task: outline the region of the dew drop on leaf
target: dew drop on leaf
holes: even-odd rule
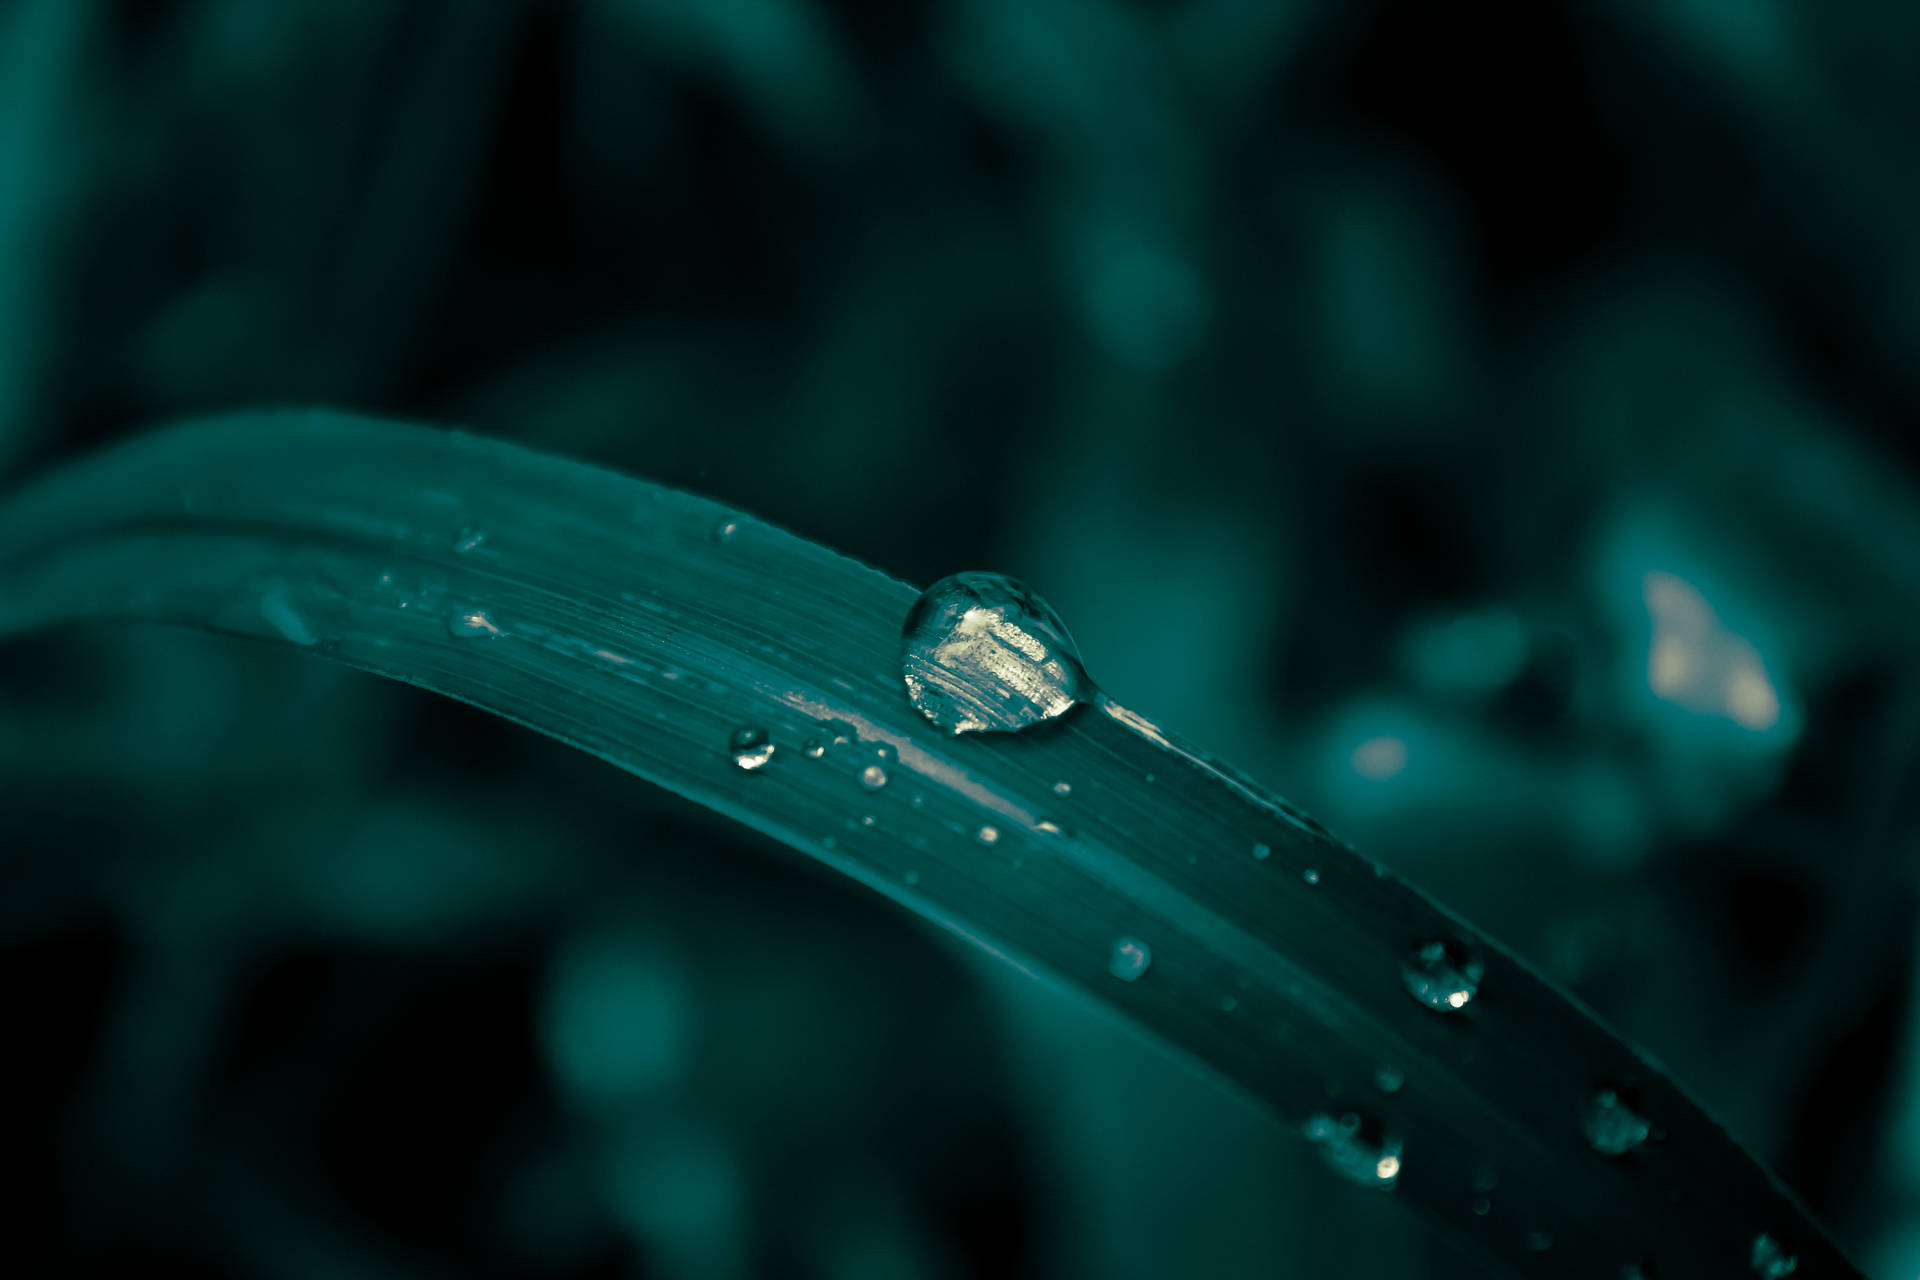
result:
[[[1491,1212],[1492,1203],[1489,1197],[1483,1195],[1475,1198],[1471,1206],[1473,1212],[1478,1216],[1484,1216]]]
[[[739,531],[740,523],[737,519],[727,518],[717,523],[713,530],[713,537],[715,541],[724,543],[731,540]]]
[[[1115,977],[1126,982],[1136,981],[1147,972],[1152,960],[1151,950],[1145,942],[1127,935],[1115,941],[1109,959],[1109,972]]]
[[[1477,955],[1456,940],[1434,939],[1417,943],[1408,951],[1401,968],[1403,986],[1414,999],[1438,1012],[1451,1013],[1464,1009],[1477,994],[1484,965]]]
[[[1340,1176],[1359,1185],[1380,1189],[1389,1189],[1397,1182],[1402,1166],[1400,1141],[1377,1122],[1354,1113],[1333,1116],[1323,1112],[1315,1112],[1303,1127],[1303,1135],[1315,1145],[1325,1163]]]
[[[1000,834],[996,826],[988,825],[981,825],[976,832],[976,839],[980,844],[990,846],[996,844],[999,839]]]
[[[735,764],[744,771],[757,771],[767,764],[774,755],[775,747],[765,730],[753,727],[742,727],[732,732],[729,742],[729,750]]]
[[[819,760],[825,755],[826,747],[816,739],[807,739],[803,747],[803,753],[808,759]]]
[[[453,545],[453,551],[457,554],[468,554],[479,548],[485,541],[486,534],[480,530],[469,528],[461,531]]]
[[[448,629],[453,636],[461,638],[497,636],[504,634],[485,609],[473,609],[454,614],[449,620]]]
[[[884,769],[877,765],[868,765],[860,772],[859,779],[862,786],[869,790],[879,790],[887,784],[887,775]]]
[[[1797,1269],[1797,1258],[1787,1252],[1781,1244],[1769,1234],[1763,1233],[1755,1238],[1749,1256],[1749,1265],[1753,1272],[1764,1280],[1783,1280]]]
[[[1052,608],[1019,582],[996,573],[968,572],[945,577],[922,593],[908,613],[903,630],[903,680],[913,705],[930,721],[949,732],[1017,731],[1064,715],[1093,691],[1072,638]]]
[[[1320,874],[1317,869],[1312,868],[1308,868],[1303,871],[1302,876],[1305,883],[1311,886],[1320,884]]]
[[[1255,859],[1264,861],[1270,857],[1272,851],[1269,845],[1262,843],[1255,843],[1252,847],[1252,855]]]
[[[1061,797],[1065,797],[1071,794],[1072,786],[1068,781],[1060,780],[1053,783],[1052,790],[1055,795]]]
[[[1554,1242],[1554,1236],[1550,1231],[1542,1230],[1536,1230],[1528,1234],[1526,1243],[1530,1251],[1537,1252],[1545,1252],[1551,1249]]]
[[[1390,1066],[1382,1066],[1376,1070],[1374,1078],[1376,1086],[1383,1092],[1389,1094],[1397,1093],[1405,1084],[1405,1074],[1398,1069]]]
[[[1649,1122],[1611,1088],[1602,1088],[1595,1091],[1583,1106],[1581,1113],[1581,1129],[1589,1144],[1595,1151],[1608,1156],[1622,1155],[1643,1143],[1649,1135],[1651,1128]]]

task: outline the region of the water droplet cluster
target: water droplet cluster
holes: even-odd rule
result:
[[[908,697],[924,717],[949,732],[1017,731],[1061,717],[1095,693],[1065,627],[1045,602],[1013,580],[990,574],[959,574],[936,583],[916,601],[905,626],[902,674]],[[1314,1111],[1300,1131],[1337,1176],[1361,1186],[1390,1190],[1403,1174],[1402,1141],[1383,1118],[1362,1112]],[[1415,940],[1399,958],[1399,977],[1408,996],[1433,1014],[1457,1016],[1477,998],[1486,967],[1480,951],[1456,936],[1444,935]],[[1623,1157],[1656,1135],[1650,1120],[1637,1109],[1630,1089],[1607,1085],[1593,1090],[1578,1106],[1579,1129],[1592,1151],[1607,1157]],[[1147,941],[1130,935],[1114,938],[1106,958],[1107,973],[1119,982],[1136,983],[1149,973],[1155,956]],[[765,730],[748,727],[734,730],[728,745],[733,764],[749,773],[765,768],[776,752]],[[1753,1240],[1749,1268],[1764,1280],[1783,1280],[1797,1269],[1797,1259],[1769,1234]],[[898,753],[883,743],[856,772],[858,784],[871,793],[885,788]],[[832,723],[800,749],[805,758],[816,761],[856,740],[852,727]],[[1371,1081],[1381,1096],[1396,1097],[1408,1084],[1406,1073],[1391,1064],[1376,1067]],[[1474,1215],[1490,1215],[1495,1178],[1483,1168],[1466,1203]],[[455,618],[456,634],[501,634],[482,610]],[[1528,1249],[1544,1253],[1554,1247],[1554,1233],[1536,1225],[1522,1238]],[[999,826],[981,823],[972,834],[977,844],[991,848],[1002,840]],[[1044,816],[1033,821],[1037,832],[1067,835],[1059,822]],[[1629,1262],[1620,1273],[1624,1280],[1648,1275],[1645,1263]],[[1269,844],[1252,843],[1251,858],[1266,863],[1275,853]],[[1226,994],[1215,999],[1223,1014],[1239,1010],[1239,998]],[[728,520],[713,531],[717,540],[728,541],[739,526]],[[1065,779],[1051,783],[1052,794],[1065,800],[1075,789]],[[1310,866],[1298,872],[1308,887],[1320,884],[1321,871]],[[918,870],[906,870],[900,878],[909,886],[920,883]]]

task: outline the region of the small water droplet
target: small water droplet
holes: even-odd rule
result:
[[[1797,1258],[1787,1252],[1781,1244],[1769,1234],[1763,1233],[1756,1237],[1751,1248],[1749,1260],[1750,1268],[1764,1280],[1782,1280],[1797,1269]]]
[[[1415,944],[1404,959],[1401,970],[1404,988],[1417,1001],[1440,1012],[1451,1013],[1464,1009],[1477,994],[1484,966],[1478,955],[1454,939],[1432,939]]]
[[[775,747],[765,730],[754,727],[742,727],[733,731],[729,740],[729,750],[735,764],[744,771],[757,771],[767,764],[774,755]]]
[[[1235,996],[1230,994],[1220,997],[1218,1004],[1221,1011],[1228,1013],[1234,1012],[1238,1008],[1239,1002]]]
[[[1624,1264],[1620,1271],[1619,1280],[1650,1280],[1651,1274],[1651,1264],[1646,1262]]]
[[[917,885],[920,881],[920,874],[918,870],[910,869],[904,872],[903,877],[904,883],[910,886]]]
[[[909,799],[910,807],[917,809],[923,807],[925,800],[924,796],[916,794]]]
[[[981,825],[976,832],[976,839],[980,844],[990,846],[996,844],[1000,836],[998,829],[991,825]]]
[[[1264,843],[1255,843],[1252,847],[1252,855],[1255,859],[1264,861],[1270,857],[1272,852],[1270,846]]]
[[[1126,982],[1136,981],[1146,973],[1151,964],[1151,950],[1145,942],[1130,936],[1119,938],[1114,944],[1109,959],[1109,972],[1115,977]]]
[[[897,762],[897,751],[891,744],[881,743],[875,746],[875,753],[878,759],[887,764],[891,764]]]
[[[1580,1119],[1582,1132],[1593,1149],[1603,1155],[1619,1156],[1641,1145],[1651,1133],[1650,1123],[1611,1087],[1596,1090],[1582,1107]]]
[[[1402,1169],[1401,1142],[1375,1121],[1350,1112],[1337,1117],[1318,1111],[1310,1116],[1303,1128],[1304,1136],[1315,1145],[1326,1164],[1342,1177],[1359,1185],[1381,1189],[1391,1188],[1397,1181]]]
[[[868,765],[861,772],[859,776],[860,785],[869,790],[877,790],[884,787],[888,781],[886,771],[878,765]]]
[[[463,638],[486,636],[497,637],[503,633],[485,609],[473,609],[458,613],[449,618],[448,629],[453,636]]]
[[[1480,1192],[1487,1192],[1496,1188],[1499,1180],[1497,1174],[1489,1167],[1482,1165],[1476,1170],[1471,1183],[1473,1190]]]
[[[732,517],[722,520],[716,524],[713,530],[713,537],[715,541],[724,543],[731,540],[738,532],[740,528],[740,522]]]
[[[803,747],[803,753],[808,759],[819,760],[825,755],[826,746],[816,739],[811,738],[806,740]]]
[[[1060,835],[1064,834],[1063,828],[1058,823],[1046,818],[1040,818],[1035,825],[1037,830],[1043,834]]]
[[[1489,1197],[1483,1195],[1475,1198],[1472,1202],[1472,1211],[1478,1216],[1485,1216],[1491,1211],[1492,1203]]]
[[[1530,1232],[1526,1241],[1528,1249],[1534,1252],[1545,1252],[1551,1249],[1554,1242],[1554,1236],[1552,1232],[1543,1229]]]
[[[1052,790],[1055,795],[1061,797],[1065,797],[1071,794],[1072,786],[1068,781],[1060,780],[1053,783]]]
[[[939,580],[919,596],[906,618],[903,631],[903,679],[912,704],[930,721],[949,732],[1016,731],[1063,715],[1090,696],[1093,689],[1070,634],[1052,608],[1025,586],[1000,574],[967,571]]]
[[[1320,884],[1320,874],[1317,869],[1312,868],[1308,868],[1303,871],[1302,876],[1305,883],[1311,886]]]
[[[1150,772],[1144,775],[1144,781],[1149,784],[1155,783],[1157,779],[1155,774]]]
[[[1397,1093],[1405,1084],[1405,1073],[1396,1068],[1384,1065],[1376,1070],[1374,1078],[1376,1086],[1383,1092],[1389,1094]]]
[[[476,529],[468,528],[461,531],[453,544],[453,551],[457,554],[468,554],[479,548],[485,542],[486,536],[484,532]]]
[[[872,814],[862,815],[861,821],[861,825],[867,827],[871,827],[875,825],[876,819]]]

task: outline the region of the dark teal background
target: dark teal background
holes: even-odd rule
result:
[[[10,482],[163,417],[307,401],[469,426],[703,491],[919,583],[974,566],[1017,574],[1060,609],[1105,687],[1269,782],[1505,940],[1639,1041],[1801,1194],[1875,1278],[1920,1270],[1920,1076],[1915,1075],[1914,862],[1919,774],[1920,11],[1808,0],[965,0],[857,5],[840,0],[0,0],[0,475]],[[0,1006],[7,1009],[0,1145],[27,1192],[7,1205],[7,1275],[914,1279],[1471,1275],[1388,1202],[1335,1182],[1275,1124],[1113,1024],[933,935],[890,905],[582,756],[447,702],[264,646],[131,627],[55,634],[0,647]]]

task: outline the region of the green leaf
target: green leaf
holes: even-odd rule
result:
[[[1054,723],[1017,734],[944,735],[913,711],[901,685],[900,629],[916,591],[831,551],[698,497],[487,439],[315,411],[238,415],[146,436],[45,478],[0,507],[0,632],[88,620],[158,620],[286,643],[478,705],[589,752],[814,856],[1049,984],[1093,997],[1207,1066],[1320,1144],[1334,1170],[1384,1188],[1493,1270],[1614,1279],[1648,1258],[1662,1275],[1743,1277],[1763,1233],[1813,1277],[1856,1274],[1790,1195],[1647,1061],[1492,941],[1329,835],[1263,787],[1103,695]],[[1462,1008],[1407,965],[1435,967],[1484,968]],[[735,763],[735,733],[764,731],[775,749],[757,769]]]

